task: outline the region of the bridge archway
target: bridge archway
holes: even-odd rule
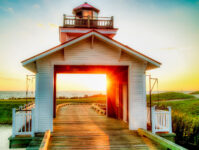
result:
[[[106,74],[109,83],[107,87],[107,107],[106,105],[107,114],[106,112],[107,117],[111,117],[128,122],[128,66],[117,66],[97,65],[55,65],[54,68],[54,88],[53,109],[53,116],[55,119],[56,115],[56,94],[57,74],[63,73],[64,74],[70,73],[75,74],[75,73],[82,74]]]

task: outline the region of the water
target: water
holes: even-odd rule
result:
[[[12,129],[11,125],[0,125],[0,150],[9,150],[9,142],[8,138],[10,137],[12,133]],[[26,150],[24,149],[15,149],[18,150]]]
[[[81,97],[85,95],[92,96],[90,95],[101,94],[106,94],[106,92],[104,91],[58,91],[57,93],[57,97],[63,96],[64,97],[72,97],[76,96]],[[0,99],[18,98],[25,98],[26,96],[26,92],[24,91],[0,91]],[[28,95],[28,97],[34,97],[35,95],[35,93],[33,92],[29,92]],[[193,92],[191,91],[174,91],[177,92],[181,92],[187,94]],[[158,92],[156,91],[154,91],[151,93],[155,94]],[[167,91],[159,91],[159,93],[162,93]],[[196,97],[199,97],[197,94]],[[148,90],[147,93],[148,95]]]
[[[194,94],[196,95],[192,95],[195,96],[197,98],[199,98],[199,94]]]
[[[0,91],[0,99],[5,99],[14,98],[12,97],[17,98],[25,98],[26,96],[26,95],[25,91]]]
[[[57,97],[63,96],[66,97],[72,97],[76,96],[81,97],[85,95],[92,96],[90,95],[101,94],[106,94],[106,92],[104,91],[58,91],[57,93]],[[0,99],[18,98],[25,98],[26,96],[26,92],[24,91],[0,91]],[[34,97],[34,92],[29,92],[28,95],[28,97]]]

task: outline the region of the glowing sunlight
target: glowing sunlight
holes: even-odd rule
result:
[[[102,92],[106,91],[107,86],[106,79],[106,75],[104,74],[58,74],[57,77],[57,90],[60,91],[104,91]]]

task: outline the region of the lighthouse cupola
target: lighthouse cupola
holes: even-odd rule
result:
[[[97,19],[98,15],[98,14],[100,10],[92,6],[86,2],[85,3],[73,9],[73,13],[76,17],[77,18],[86,18],[84,19],[88,18],[93,19]]]
[[[100,10],[86,2],[85,3],[79,6],[74,8],[72,13],[73,13],[74,16],[65,15],[64,13],[63,18],[63,26],[59,27],[60,41],[62,43],[77,37],[81,35],[91,31],[91,30],[95,30],[108,37],[113,38],[115,35],[118,29],[114,28],[114,21],[113,16],[109,17],[99,17],[99,14]]]

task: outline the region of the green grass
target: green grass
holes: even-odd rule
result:
[[[106,96],[102,96],[100,97],[92,97],[84,98],[70,99],[57,99],[57,104],[66,103],[106,103]]]
[[[11,124],[12,122],[12,108],[17,108],[22,104],[0,104],[0,123],[3,124]]]
[[[4,100],[0,99],[0,104],[21,104],[22,105],[26,104],[26,99],[4,99],[6,100],[2,99]],[[35,100],[31,99],[27,99],[27,103],[29,103]]]
[[[195,92],[191,92],[190,94],[199,94],[199,91],[193,91]]]
[[[172,110],[175,111],[179,112],[180,113],[184,113],[184,114],[198,117],[199,113],[199,99],[190,99],[190,100],[174,101],[163,101],[158,104],[161,106],[171,106]]]
[[[19,106],[21,106],[25,104],[26,104],[26,99],[15,99],[13,100],[0,100],[0,123],[3,124],[11,124],[12,122],[12,108],[19,108]],[[33,101],[29,99],[28,101],[27,99],[27,102],[31,102]]]
[[[152,95],[152,101],[158,101],[158,100],[162,101],[167,100],[182,99],[189,99],[196,98],[192,95],[187,94],[176,92],[163,92],[165,93],[153,94]],[[149,101],[149,95],[147,95],[147,101]]]

